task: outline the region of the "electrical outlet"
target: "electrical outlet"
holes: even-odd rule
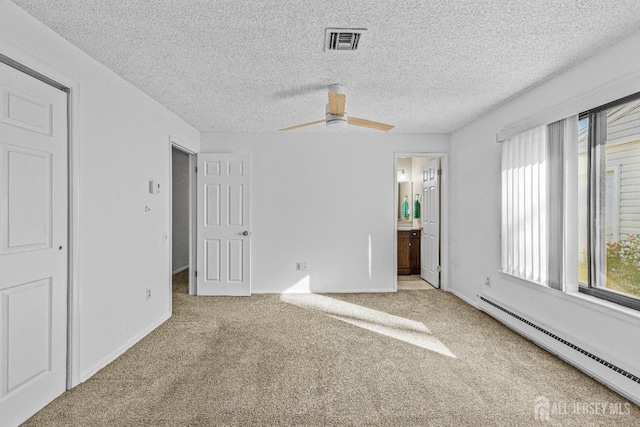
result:
[[[486,286],[491,287],[491,280],[489,276],[487,276],[485,281],[484,284]]]
[[[151,298],[151,289],[147,288],[146,291],[146,300],[150,300]]]
[[[296,262],[296,271],[307,271],[307,262]]]

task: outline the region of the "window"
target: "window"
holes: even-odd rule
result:
[[[640,92],[573,117],[502,139],[502,271],[527,281],[560,290],[581,292],[640,310]]]
[[[581,286],[579,291],[640,310],[640,93],[581,114],[578,126],[578,208],[578,276]]]

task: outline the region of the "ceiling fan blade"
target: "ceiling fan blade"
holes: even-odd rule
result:
[[[332,92],[328,92],[329,104],[329,113],[333,115],[344,116],[346,99],[346,94],[340,94]]]
[[[382,131],[387,131],[391,130],[395,126],[373,121],[350,116],[349,115],[348,120],[349,125],[353,125],[363,127],[369,128]]]
[[[290,127],[279,129],[279,131],[288,131],[300,128],[317,124],[324,123],[326,122],[326,119],[322,119],[322,120],[315,121],[297,125]]]

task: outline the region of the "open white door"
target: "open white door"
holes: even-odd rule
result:
[[[433,159],[423,165],[423,173],[422,198],[423,202],[422,217],[421,267],[421,277],[435,287],[440,287],[440,174],[440,159]]]
[[[250,158],[248,154],[221,154],[203,153],[198,155],[197,184],[198,191],[197,198],[198,212],[197,227],[197,278],[196,295],[250,295]]]
[[[67,223],[68,219],[67,110],[67,94],[5,64],[0,62],[0,416],[0,426],[18,425],[66,390],[67,318]]]

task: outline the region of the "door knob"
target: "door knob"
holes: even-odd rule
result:
[[[248,236],[252,234],[248,231],[245,231],[241,234],[244,236]]]

